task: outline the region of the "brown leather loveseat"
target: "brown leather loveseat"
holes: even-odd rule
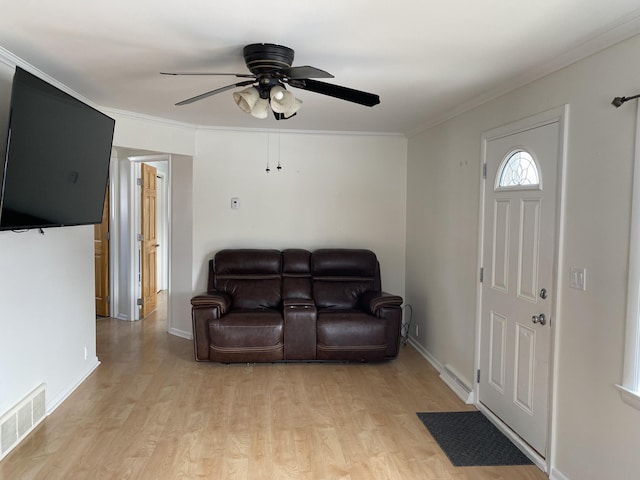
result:
[[[197,361],[240,362],[314,361],[380,361],[397,357],[400,341],[402,297],[381,292],[379,263],[373,251],[358,249],[323,249],[312,252],[300,249],[276,250],[250,249],[227,249],[217,253],[209,263],[208,291],[191,298],[195,356]]]

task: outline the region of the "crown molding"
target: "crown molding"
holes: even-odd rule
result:
[[[79,94],[54,78],[25,61],[2,47],[0,47],[0,62],[12,68],[19,67],[37,76],[41,79],[88,105],[99,110],[100,109],[94,102]]]
[[[601,29],[585,40],[566,52],[529,70],[523,74],[511,79],[472,99],[440,115],[436,116],[429,121],[407,132],[406,136],[411,137],[421,133],[488,102],[553,73],[626,40],[640,34],[640,8]]]

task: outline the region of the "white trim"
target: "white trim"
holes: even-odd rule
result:
[[[417,343],[413,337],[409,337],[409,343],[439,372],[437,373],[441,373],[443,369],[443,364],[441,363],[421,345]]]
[[[478,402],[477,405],[478,410],[482,412],[494,426],[506,436],[540,469],[545,472],[549,472],[547,461],[533,449],[520,437],[516,434],[503,422],[482,404]]]
[[[630,390],[620,385],[614,385],[620,392],[623,401],[633,407],[640,410],[640,393]]]
[[[627,298],[623,377],[622,384],[615,386],[620,390],[622,399],[627,403],[635,408],[640,409],[640,105],[636,106],[636,131],[633,182],[632,204],[630,234],[628,286]]]
[[[565,175],[567,153],[569,105],[559,107],[498,127],[483,133],[481,139],[480,186],[477,260],[477,272],[483,267],[484,233],[484,224],[485,218],[484,203],[487,179],[482,176],[483,167],[487,160],[487,146],[489,141],[553,123],[559,122],[557,187],[556,224],[555,253],[553,275],[556,292],[552,306],[551,341],[550,349],[548,434],[546,459],[533,450],[513,432],[503,432],[518,444],[537,465],[546,472],[550,471],[554,463],[555,427],[556,410],[557,368],[555,361],[558,345],[556,334],[559,317],[559,306],[562,292],[558,265],[562,264],[562,247],[564,235]],[[481,329],[482,325],[482,293],[483,283],[478,282],[476,292],[476,313],[475,372],[480,368]],[[491,412],[479,402],[479,383],[474,384],[475,406],[486,414]],[[541,464],[532,457],[543,460]],[[491,414],[494,420],[498,418]],[[511,437],[517,437],[518,441]]]
[[[96,356],[91,361],[91,362],[88,368],[78,379],[70,388],[62,392],[50,401],[46,401],[46,416],[50,415],[59,406],[86,380],[101,363]]]
[[[552,480],[570,480],[570,479],[560,472],[557,468],[553,467],[552,467],[550,472],[549,479]]]
[[[129,292],[131,296],[128,300],[128,316],[131,321],[135,321],[140,320],[140,308],[137,304],[137,299],[141,297],[140,272],[140,243],[137,239],[141,229],[140,204],[141,187],[137,184],[137,180],[141,175],[140,161],[134,159],[138,157],[128,157],[129,163],[128,210],[126,219],[129,236],[129,242],[128,246],[129,254],[129,271],[125,273],[129,276]]]
[[[349,131],[315,130],[289,129],[272,128],[260,127],[262,128],[216,125],[201,125],[182,122],[130,111],[101,106],[99,109],[106,114],[116,115],[174,126],[197,130],[228,131],[253,132],[276,132],[291,134],[312,135],[316,134],[321,135],[337,135],[360,136],[386,136],[406,138],[405,134],[401,132],[383,132]]]
[[[189,340],[193,340],[193,333],[190,331],[186,331],[171,327],[171,328],[168,329],[168,333],[178,337],[183,338]],[[169,310],[168,307],[167,310]]]
[[[449,366],[446,367],[440,362],[429,352],[421,345],[417,343],[413,337],[409,337],[408,341],[415,350],[428,361],[439,374],[439,378],[466,404],[475,404],[475,397],[473,389],[468,387],[467,383],[461,375],[455,373],[455,370]],[[454,378],[455,377],[459,379],[464,386],[463,388]],[[451,376],[450,372],[455,375]]]
[[[104,113],[103,109],[92,101],[83,96],[71,89],[69,87],[10,52],[2,47],[0,47],[0,62],[12,68],[19,67],[29,72],[64,92],[92,107]]]
[[[613,22],[582,43],[565,53],[557,56],[545,63],[538,65],[516,78],[510,79],[485,93],[478,96],[458,106],[407,132],[405,136],[410,137],[421,133],[499,97],[562,69],[640,33],[640,9],[635,11]]]
[[[120,253],[119,230],[119,222],[117,217],[120,207],[120,199],[118,195],[119,179],[119,165],[118,156],[116,150],[112,147],[109,170],[109,238],[108,242],[109,256],[109,315],[114,318],[118,315],[116,306],[119,305],[119,268],[118,261]]]
[[[469,386],[469,382],[451,365],[448,364],[443,367],[439,377],[459,398],[463,400],[465,404],[474,405],[475,401],[474,388]]]

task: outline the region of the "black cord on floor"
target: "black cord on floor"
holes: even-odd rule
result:
[[[404,318],[404,310],[408,308],[409,312],[409,318],[408,322],[402,322],[401,327],[401,340],[403,345],[406,345],[408,343],[411,324],[413,312],[411,304],[405,304],[402,308]]]

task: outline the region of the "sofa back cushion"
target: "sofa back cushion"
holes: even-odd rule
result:
[[[213,260],[213,289],[227,293],[232,296],[233,302],[232,308],[246,308],[250,309],[265,308],[279,308],[281,304],[282,292],[282,281],[281,277],[282,265],[282,256],[279,250],[251,249],[229,249],[218,251]]]
[[[359,297],[365,292],[371,290],[380,291],[380,280],[379,265],[375,254],[369,250],[357,249],[321,249],[313,252],[311,256],[311,266],[313,297],[318,309],[351,309],[356,308]]]
[[[312,299],[310,264],[311,252],[303,249],[287,249],[282,251],[283,267],[282,276],[283,288],[282,299]]]

